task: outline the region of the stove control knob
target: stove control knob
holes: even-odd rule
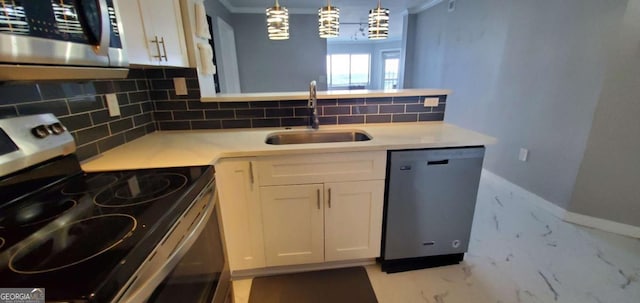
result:
[[[57,122],[50,125],[49,126],[49,127],[51,131],[54,135],[58,135],[63,133],[67,130],[66,129],[60,122]]]
[[[34,136],[38,138],[44,138],[51,134],[51,132],[49,128],[47,126],[43,125],[39,125],[39,126],[34,127],[31,131]]]

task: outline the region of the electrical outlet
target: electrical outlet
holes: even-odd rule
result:
[[[107,103],[108,110],[111,117],[120,116],[120,110],[116,94],[111,93],[113,94],[107,94],[105,95]]]
[[[175,91],[176,91],[176,95],[187,95],[188,93],[186,83],[186,79],[181,77],[179,78],[173,78]]]
[[[439,98],[425,98],[424,101],[424,107],[437,107],[439,104]]]
[[[518,159],[523,162],[527,162],[528,158],[528,149],[522,148],[521,147],[519,154]]]

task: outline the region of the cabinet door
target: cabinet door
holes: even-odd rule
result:
[[[325,214],[325,261],[331,261],[378,257],[380,253],[384,191],[384,181],[379,179],[374,181],[365,181],[330,183],[325,184],[326,197]]]
[[[267,266],[275,266],[324,262],[323,197],[323,186],[318,184],[310,185],[270,186],[261,188],[260,196],[263,218],[266,261]]]
[[[159,63],[158,58],[153,61],[151,60],[153,55],[159,55],[154,45],[152,50],[151,47],[150,41],[154,37],[148,38],[149,33],[145,32],[146,28],[143,22],[142,14],[138,1],[126,0],[116,0],[119,13],[123,27],[124,36],[125,40],[122,42],[126,45],[129,63],[132,64],[137,64],[146,65]]]
[[[189,67],[188,57],[179,0],[138,0],[139,2],[143,21],[147,35],[147,44],[150,49],[149,53],[153,54],[152,57],[152,61],[164,66]],[[153,58],[153,56],[157,56],[158,50],[164,57],[160,60]],[[157,36],[159,40],[159,45],[151,41]]]
[[[255,177],[253,159],[243,159],[239,160],[222,160],[215,166],[216,172],[216,181],[220,202],[220,208],[227,251],[231,270],[240,270],[258,268],[265,266],[262,216],[257,181]]]

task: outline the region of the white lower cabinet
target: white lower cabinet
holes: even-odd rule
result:
[[[384,194],[384,180],[376,180],[372,181],[362,181],[331,183],[325,183],[325,191],[327,195],[327,203],[325,209],[324,229],[325,235],[325,261],[335,261],[378,257],[380,253]]]
[[[373,258],[379,256],[380,250],[384,185],[383,180],[317,184],[261,187],[261,200],[264,230],[266,265],[271,266],[291,265],[355,259]]]
[[[379,257],[381,241],[386,152],[367,152],[363,153],[344,153],[222,159],[215,166],[225,244],[231,271],[249,270],[275,266],[296,265],[334,261],[367,259]]]
[[[298,185],[262,187],[260,197],[264,229],[265,251],[267,266],[275,266],[297,264],[317,263],[324,261],[323,199],[322,195],[323,189],[321,184],[312,184],[310,185]]]
[[[231,271],[238,270],[260,268],[265,266],[263,231],[261,208],[259,198],[259,189],[254,171],[254,158],[248,159],[222,159],[216,166],[216,184],[217,184],[225,243]]]

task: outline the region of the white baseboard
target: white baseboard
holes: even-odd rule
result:
[[[534,194],[523,188],[483,168],[482,176],[488,180],[500,184],[517,196],[521,196],[535,205],[547,211],[553,215],[567,222],[597,229],[629,237],[640,238],[640,227],[630,225],[590,216],[580,214],[568,211],[539,196]]]
[[[571,212],[567,212],[564,218],[565,221],[576,224],[594,228],[605,231],[617,234],[636,238],[640,238],[640,227],[630,225],[608,220],[590,216],[580,214]]]

